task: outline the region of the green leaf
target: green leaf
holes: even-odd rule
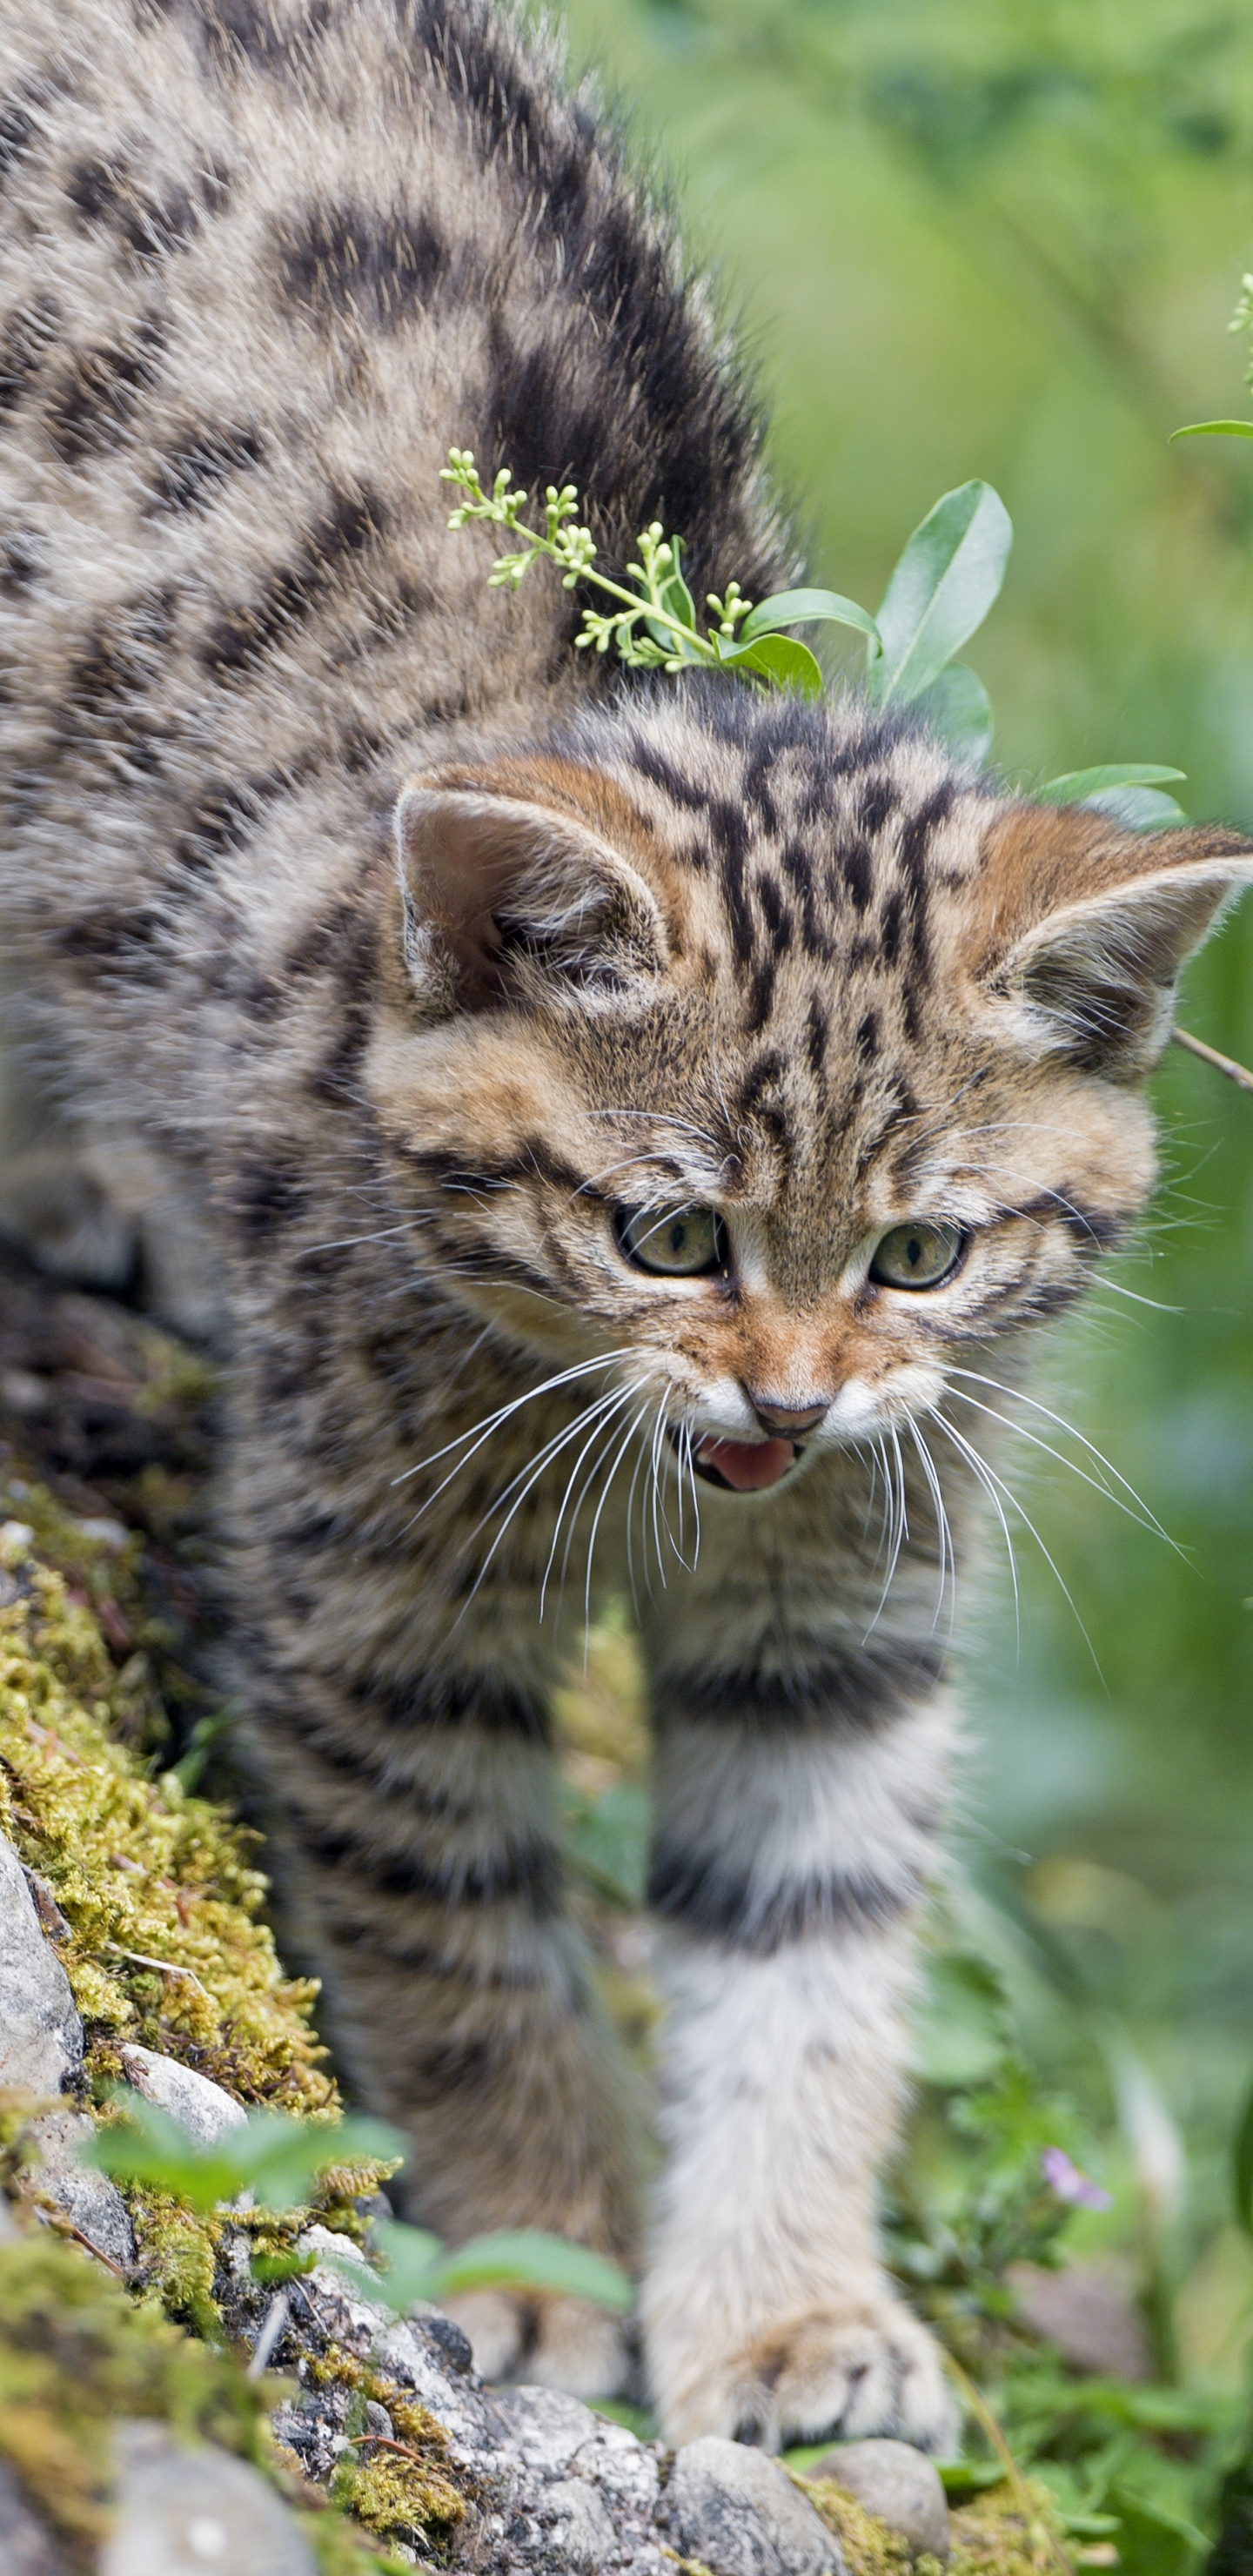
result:
[[[1000,592],[1012,539],[1012,524],[1001,500],[990,485],[976,479],[943,497],[914,532],[895,567],[877,617],[883,657],[870,665],[871,692],[882,703],[912,701],[928,688],[986,616]]]
[[[718,657],[723,666],[758,674],[777,686],[793,689],[804,696],[815,698],[822,696],[823,682],[820,666],[808,647],[796,640],[782,635],[767,634],[749,643],[724,648]]]
[[[949,1951],[928,1960],[925,1997],[916,2019],[911,2055],[914,2071],[938,2087],[953,2091],[983,2082],[997,2070],[1009,2047],[1010,2029],[1003,1984],[995,1968],[980,1956]]]
[[[954,758],[976,770],[984,767],[993,742],[994,720],[988,693],[976,674],[967,665],[951,662],[913,702],[913,712],[942,740]]]
[[[873,617],[856,603],[838,594],[823,589],[800,588],[771,596],[749,612],[740,630],[740,640],[745,642],[778,629],[806,622],[834,622],[857,629],[871,638],[877,649],[879,642],[879,630]]]
[[[169,2114],[139,2096],[126,2103],[126,2119],[101,2129],[82,2149],[82,2161],[114,2177],[170,2192],[204,2214],[235,2196],[242,2187],[236,2163],[225,2151],[228,2140],[213,2148],[199,2149]]]
[[[1253,2237],[1253,2088],[1251,2088],[1238,2125],[1233,2150],[1236,2211],[1241,2225]]]
[[[1125,2576],[1191,2576],[1200,2565],[1208,2545],[1204,2534],[1189,2522],[1139,2493],[1131,2493],[1119,2484],[1112,2491],[1111,2502],[1116,2506],[1121,2524],[1119,2562]]]
[[[1175,799],[1151,788],[1130,786],[1125,788],[1105,791],[1084,800],[1087,808],[1108,814],[1125,828],[1141,831],[1159,831],[1189,820],[1187,813]]]
[[[383,2280],[375,2283],[372,2295],[381,2295],[401,2316],[420,2301],[434,2300],[444,2248],[441,2239],[432,2233],[394,2220],[381,2220],[373,2228],[373,2238],[383,2262]]]
[[[633,2306],[634,2293],[630,2281],[617,2265],[592,2250],[539,2231],[525,2230],[482,2236],[446,2255],[438,2267],[436,2297],[472,2288],[513,2285],[575,2296],[621,2312]],[[386,2239],[392,2231],[384,2229],[379,2232]]]
[[[1184,425],[1171,434],[1169,444],[1181,438],[1199,435],[1220,435],[1253,438],[1253,422],[1233,419],[1219,419]]]
[[[1035,792],[1037,801],[1059,805],[1080,804],[1109,815],[1126,828],[1157,831],[1190,818],[1174,798],[1158,792],[1158,782],[1182,780],[1187,773],[1157,764],[1109,764],[1082,771],[1060,775]]]
[[[353,2118],[334,2125],[294,2120],[276,2113],[255,2113],[210,2147],[201,2147],[165,2110],[130,2092],[115,2094],[124,2115],[118,2123],[101,2129],[84,2148],[84,2160],[114,2176],[165,2190],[205,2213],[250,2188],[260,2206],[279,2211],[303,2206],[315,2176],[333,2167],[393,2161],[405,2151],[403,2139],[379,2122]]]
[[[1108,764],[1058,776],[1033,792],[1035,801],[1061,805],[1087,801],[1094,793],[1124,786],[1158,786],[1183,780],[1187,774],[1175,768],[1152,764]]]
[[[947,2496],[957,2501],[967,2495],[983,2491],[1004,2483],[1005,2473],[1003,2465],[998,2460],[936,2462],[936,2467]]]
[[[363,2259],[330,2250],[319,2256],[363,2295],[404,2315],[417,2303],[442,2299],[468,2289],[506,2287],[555,2291],[624,2312],[633,2304],[633,2287],[619,2267],[597,2253],[540,2231],[525,2230],[484,2235],[449,2253],[434,2234],[394,2221],[380,2221],[374,2229],[375,2246],[382,2260],[382,2273],[373,2272]]]
[[[276,2114],[257,2114],[222,2142],[223,2150],[234,2159],[241,2176],[237,2188],[252,2187],[259,2205],[276,2211],[299,2207],[307,2200],[310,2186],[317,2176],[333,2167],[392,2161],[404,2153],[404,2141],[392,2129],[369,2119],[349,2118],[334,2126],[292,2121]]]

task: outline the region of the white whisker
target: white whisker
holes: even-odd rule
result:
[[[496,1428],[527,1404],[596,1370],[632,1355],[628,1345],[600,1357],[583,1362],[555,1374],[537,1386],[526,1391],[446,1444],[391,1480],[394,1487],[405,1482],[473,1439],[475,1446],[436,1490],[438,1494]],[[437,1496],[432,1496],[422,1508],[426,1509]]]
[[[1143,1527],[1164,1540],[1186,1562],[1184,1554],[1133,1487],[1084,1434],[1037,1399],[974,1371],[952,1368],[949,1376],[965,1378],[1027,1405],[1075,1440],[1120,1487],[1131,1500],[1126,1500],[1030,1430],[954,1387],[955,1398],[976,1408],[1011,1432],[1025,1439],[1072,1472]]]
[[[907,1542],[909,1536],[904,1468],[897,1426],[892,1424],[886,1426],[885,1437],[890,1446],[892,1509],[888,1563],[876,1610],[865,1633],[865,1639],[872,1633],[883,1613],[896,1572],[903,1544]],[[885,1467],[890,1453],[885,1449]]]
[[[475,1596],[515,1516],[555,1456],[586,1427],[589,1418],[595,1418],[598,1427],[606,1412],[625,1399],[609,1394],[582,1412],[574,1423],[552,1438],[541,1450],[537,1459],[531,1460],[511,1481],[504,1494],[495,1500],[458,1553],[463,1556],[517,1484],[521,1487],[487,1553],[460,1617]]]
[[[584,1652],[584,1669],[586,1674],[591,1618],[591,1588],[594,1547],[601,1517],[621,1461],[636,1431],[646,1416],[647,1408],[646,1404],[633,1417],[608,1469],[592,1522],[589,1535],[586,1564],[584,1610],[585,1643]]]
[[[997,1486],[1020,1516],[1044,1557],[1066,1600],[1090,1654],[1099,1678],[1105,1681],[1093,1644],[1059,1568],[1017,1495],[999,1478],[986,1460],[979,1459],[984,1472]],[[972,1461],[979,1455],[942,1413],[933,1408],[932,1416]]]
[[[664,1398],[659,1401],[656,1423],[651,1444],[651,1507],[653,1536],[658,1571],[664,1589],[668,1585],[661,1542],[659,1523],[659,1451],[665,1428]]]
[[[919,1457],[934,1505],[939,1553],[939,1578],[936,1604],[932,1625],[937,1626],[943,1610],[946,1585],[950,1575],[952,1580],[950,1618],[950,1630],[956,1607],[956,1560],[945,1502],[937,1469],[924,1440],[918,1423],[912,1420],[909,1426],[915,1449]]]
[[[543,1619],[547,1591],[559,1542],[563,1519],[584,1460],[600,1436],[631,1397],[632,1390],[621,1390],[598,1407],[592,1428],[575,1461],[562,1496],[555,1522],[540,1592],[539,1615]],[[575,1505],[561,1570],[560,1588],[564,1590],[564,1585],[574,1525],[582,1498],[581,1492]],[[583,1430],[590,1416],[584,1414],[577,1428]]]

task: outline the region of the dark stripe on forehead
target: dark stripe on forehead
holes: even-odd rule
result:
[[[849,842],[841,852],[843,880],[857,913],[864,914],[869,907],[873,891],[874,861],[869,841],[859,835]]]
[[[889,816],[896,811],[901,801],[899,791],[894,781],[884,772],[871,779],[862,791],[859,800],[859,818],[863,831],[872,839],[881,831]]]
[[[750,894],[746,882],[744,861],[747,836],[743,826],[743,818],[737,814],[736,819],[743,834],[743,839],[732,838],[723,844],[723,876],[725,897],[734,955],[738,966],[745,967],[751,962],[754,945],[754,929]]]
[[[1134,1210],[1099,1210],[1058,1192],[1042,1191],[1035,1197],[1003,1210],[1004,1215],[1040,1223],[1061,1222],[1082,1251],[1103,1253],[1118,1243],[1135,1214]]]
[[[781,856],[782,866],[798,897],[800,910],[800,939],[802,948],[806,954],[825,963],[830,961],[833,953],[832,942],[819,917],[815,896],[812,859],[801,841],[791,840],[784,846]]]
[[[690,780],[658,749],[641,735],[634,735],[628,746],[630,760],[637,772],[682,808],[706,814],[709,802],[707,792]]]
[[[746,1032],[750,1035],[758,1034],[762,1030],[770,1016],[773,1005],[777,970],[773,959],[767,959],[756,968],[749,991],[746,1019]]]
[[[785,954],[791,945],[793,932],[792,914],[773,875],[762,872],[756,879],[756,892],[771,940],[775,957]]]

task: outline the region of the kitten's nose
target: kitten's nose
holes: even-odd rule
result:
[[[788,1436],[799,1437],[816,1426],[828,1410],[827,1402],[823,1401],[800,1407],[781,1402],[760,1394],[746,1386],[744,1391],[758,1420],[767,1431]]]

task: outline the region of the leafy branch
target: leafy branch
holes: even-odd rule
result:
[[[538,560],[551,561],[567,590],[588,582],[617,603],[609,612],[586,607],[575,649],[615,650],[627,667],[678,671],[699,666],[728,669],[760,686],[792,688],[816,698],[824,682],[815,654],[783,628],[830,622],[857,630],[866,639],[865,694],[877,707],[907,707],[975,771],[986,765],[994,721],[986,691],[975,673],[955,658],[991,610],[1002,588],[1013,536],[1010,518],[994,488],[976,478],[942,497],[914,531],[899,558],[875,616],[843,594],[801,587],[752,604],[735,580],[705,601],[712,622],[704,632],[682,572],[683,541],[654,522],[638,536],[639,558],[627,567],[629,588],[597,568],[595,538],[577,516],[579,497],[574,485],[547,486],[542,527],[527,522],[528,493],[514,489],[506,466],[485,492],[472,452],[453,448],[440,476],[463,494],[449,520],[454,531],[476,522],[502,528],[519,542],[496,557],[488,586],[515,590]],[[1183,819],[1175,800],[1158,792],[1159,783],[1181,778],[1178,770],[1135,764],[1074,773],[1035,791],[1047,801],[1093,803],[1139,829]]]
[[[654,522],[638,535],[639,559],[627,567],[630,589],[595,567],[596,544],[589,528],[577,520],[578,494],[574,485],[546,487],[543,528],[531,526],[522,518],[530,495],[513,489],[510,469],[500,469],[489,492],[484,491],[472,452],[453,448],[440,477],[464,493],[448,523],[455,531],[474,521],[501,527],[521,540],[515,550],[498,555],[488,579],[491,587],[515,590],[541,557],[556,565],[565,589],[587,581],[618,604],[608,613],[586,608],[575,648],[607,653],[612,643],[623,663],[632,668],[659,668],[674,673],[698,665],[727,668],[766,686],[789,686],[815,698],[823,691],[822,671],[810,648],[777,630],[797,624],[829,621],[857,628],[880,650],[876,622],[855,603],[831,592],[809,589],[778,594],[755,606],[732,579],[722,597],[710,593],[705,603],[715,623],[703,632],[681,568],[683,541]]]

